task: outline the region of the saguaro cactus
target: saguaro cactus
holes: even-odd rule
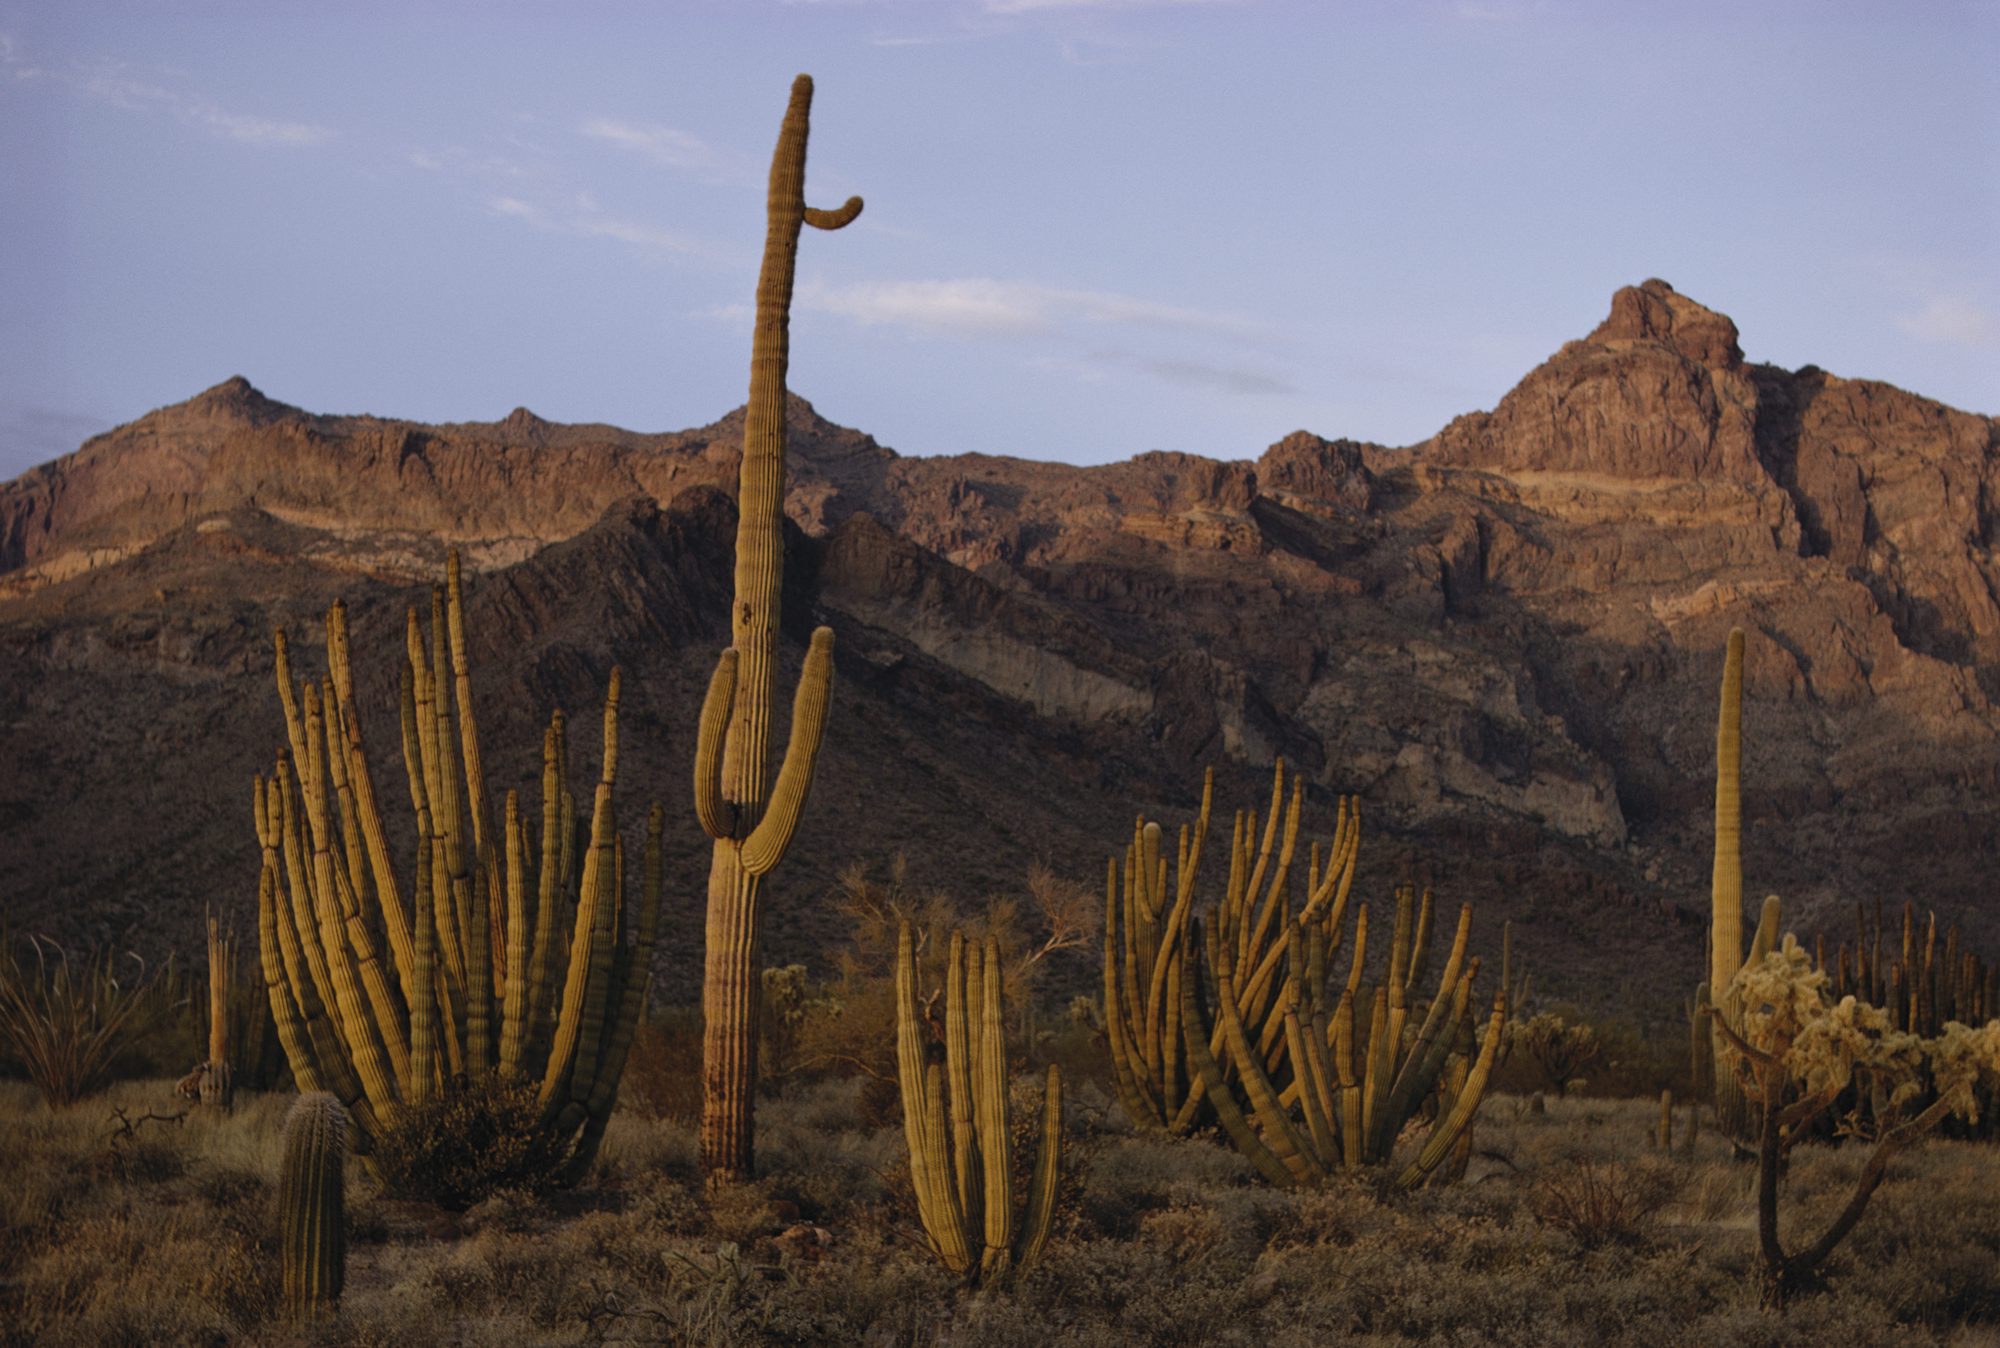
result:
[[[344,1198],[344,1156],[347,1145],[347,1115],[334,1095],[317,1091],[300,1096],[285,1119],[280,1177],[280,1215],[284,1305],[294,1320],[310,1320],[331,1309],[340,1297],[344,1280],[346,1249]]]
[[[1024,1212],[1017,1213],[1012,1187],[1011,1136],[1001,986],[1004,977],[997,939],[968,945],[960,932],[952,933],[946,968],[943,1061],[934,1054],[919,998],[915,941],[907,922],[899,930],[896,979],[898,1073],[912,1181],[921,1218],[936,1254],[953,1274],[991,1282],[1035,1261],[1047,1241],[1053,1220],[1060,1159],[1062,1090],[1060,1070],[1051,1064],[1047,1073],[1041,1138]]]
[[[222,930],[215,915],[211,911],[207,916],[207,940],[209,1023],[208,1054],[200,1080],[199,1095],[202,1104],[227,1111],[233,1101],[234,1069],[231,1053],[230,1025],[235,956],[235,941]]]
[[[402,747],[417,836],[413,885],[402,887],[388,852],[354,698],[345,609],[337,602],[328,616],[328,679],[296,686],[284,632],[277,633],[277,678],[291,751],[272,779],[256,782],[255,818],[263,855],[259,900],[262,970],[276,1028],[301,1091],[332,1091],[350,1112],[362,1151],[409,1107],[428,1103],[447,1083],[488,1074],[539,1084],[540,1128],[569,1149],[572,1175],[586,1167],[608,1119],[645,990],[659,914],[662,814],[656,805],[649,826],[643,900],[635,915],[625,895],[623,850],[614,809],[619,673],[613,669],[604,709],[603,759],[585,848],[577,848],[564,719],[557,711],[544,737],[541,847],[533,850],[517,796],[509,791],[497,822],[486,797],[471,696],[460,564],[453,552],[444,585],[433,589],[429,641],[413,608],[408,616],[401,684]]]
[[[1720,1013],[1733,1026],[1736,1017],[1727,991],[1743,961],[1740,766],[1741,693],[1744,633],[1737,627],[1728,636],[1717,724],[1714,849],[1713,854],[1708,986],[1724,998]],[[1742,1127],[1744,1111],[1741,1089],[1731,1073],[1715,1073],[1715,1099],[1719,1124],[1723,1131],[1734,1134]],[[1723,1030],[1719,1024],[1713,1032],[1719,1041]]]
[[[702,827],[714,840],[706,918],[702,1158],[711,1181],[748,1175],[753,1167],[761,880],[782,858],[798,824],[819,748],[831,682],[833,634],[826,626],[815,631],[798,686],[786,755],[773,784],[767,776],[770,706],[782,584],[789,306],[801,225],[832,231],[852,222],[863,206],[856,196],[834,211],[805,206],[803,185],[813,81],[801,74],[794,83],[769,174],[767,237],[758,286],[750,386],[740,470],[731,647],[721,655],[704,703],[695,766],[695,804]]]

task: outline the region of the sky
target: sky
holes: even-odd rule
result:
[[[807,201],[867,200],[859,222],[802,239],[789,385],[826,415],[907,454],[979,451],[1094,464],[1157,448],[1247,459],[1295,428],[1400,446],[1495,402],[1535,365],[1603,319],[1615,289],[1655,276],[1736,320],[1750,359],[1888,381],[1969,410],[2000,414],[2000,4],[1994,0],[1613,4],[1600,0],[888,0],[328,4],[0,0],[0,480],[235,374],[306,410],[440,421],[496,420],[521,405],[546,418],[663,431],[708,424],[744,401],[768,159],[794,73],[816,77]]]

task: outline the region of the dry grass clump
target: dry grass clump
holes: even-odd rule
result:
[[[1541,1117],[1496,1100],[1464,1184],[1391,1196],[1362,1181],[1289,1192],[1262,1186],[1236,1152],[1207,1140],[1138,1135],[1086,1108],[1072,1119],[1072,1141],[1087,1163],[1043,1260],[1008,1287],[965,1296],[929,1255],[895,1177],[904,1162],[899,1132],[860,1119],[861,1081],[803,1086],[761,1108],[762,1178],[709,1195],[701,1187],[692,1130],[627,1112],[615,1117],[593,1174],[579,1188],[542,1197],[506,1188],[456,1215],[386,1194],[358,1171],[350,1188],[349,1282],[337,1318],[298,1337],[276,1317],[275,1143],[286,1097],[244,1096],[234,1116],[137,1125],[119,1167],[109,1160],[110,1108],[167,1112],[168,1083],[122,1085],[97,1109],[47,1114],[24,1085],[0,1092],[0,1343],[542,1344],[887,1345],[1044,1348],[1106,1344],[1375,1345],[1975,1345],[2000,1333],[2000,1211],[1986,1147],[1932,1142],[1901,1157],[1862,1223],[1831,1263],[1826,1293],[1796,1301],[1785,1318],[1757,1309],[1753,1168],[1730,1159],[1727,1141],[1704,1132],[1692,1158],[1647,1151],[1652,1102],[1554,1099]],[[1537,1206],[1587,1168],[1609,1186],[1642,1192],[1634,1233],[1596,1237],[1547,1219]],[[1799,1146],[1787,1185],[1801,1222],[1819,1223],[1853,1185],[1857,1150]]]

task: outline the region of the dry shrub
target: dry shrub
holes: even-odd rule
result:
[[[1587,1249],[1612,1244],[1638,1244],[1658,1211],[1678,1195],[1682,1178],[1669,1166],[1644,1162],[1627,1164],[1579,1159],[1569,1166],[1542,1177],[1536,1185],[1531,1208],[1538,1221],[1564,1231]]]
[[[557,1186],[568,1148],[541,1124],[542,1108],[534,1082],[512,1082],[488,1075],[473,1082],[452,1086],[426,1104],[407,1106],[383,1128],[371,1156],[381,1187],[398,1198],[432,1203],[459,1212],[504,1189],[543,1195]]]

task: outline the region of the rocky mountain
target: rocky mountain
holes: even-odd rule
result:
[[[1882,384],[1746,362],[1733,322],[1655,280],[1617,292],[1604,324],[1562,348],[1499,402],[1401,450],[1292,433],[1249,460],[1155,453],[1092,469],[988,456],[906,458],[791,402],[790,663],[815,621],[839,633],[836,702],[808,821],[775,889],[769,956],[823,962],[839,933],[825,897],[840,870],[907,857],[911,883],[973,895],[1017,891],[1035,859],[1088,886],[1137,813],[1187,818],[1206,763],[1228,804],[1263,806],[1274,756],[1305,772],[1322,832],[1337,791],[1362,795],[1368,891],[1411,877],[1476,903],[1489,944],[1506,916],[1550,995],[1654,1020],[1672,1015],[1702,966],[1715,692],[1726,630],[1746,627],[1746,884],[1783,894],[1800,933],[1850,930],[1854,900],[1913,898],[2000,945],[2000,907],[1988,890],[2000,824],[2000,575],[1994,563],[2000,424]],[[280,622],[312,653],[331,597],[347,596],[373,743],[393,743],[394,657],[406,604],[423,601],[449,544],[466,550],[485,755],[527,788],[546,710],[590,712],[613,662],[625,668],[625,798],[665,798],[673,818],[671,935],[657,972],[668,1001],[693,995],[706,853],[685,801],[693,711],[726,626],[739,413],[668,436],[547,423],[521,408],[500,422],[438,425],[310,414],[267,399],[240,377],[118,429],[0,488],[0,903],[12,928],[188,948],[203,901],[246,914],[256,882],[248,784],[282,742],[267,633]]]

